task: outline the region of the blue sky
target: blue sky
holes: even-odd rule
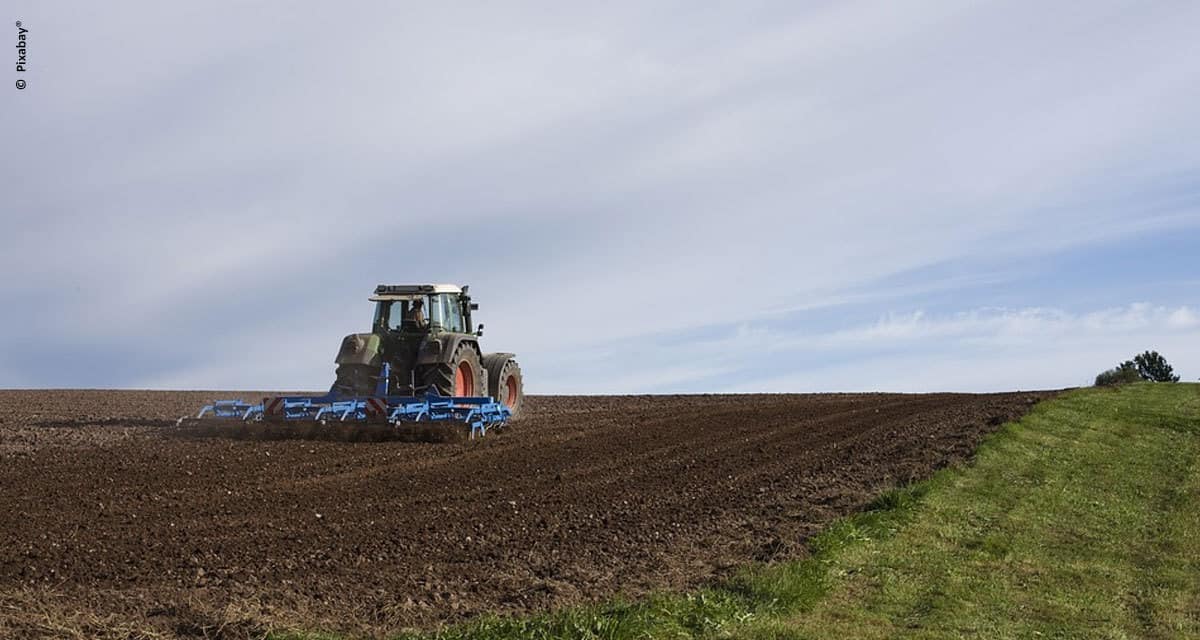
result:
[[[903,391],[1028,389],[1086,384],[1098,371],[1145,349],[1159,349],[1188,380],[1200,375],[1200,5],[1186,2],[849,2],[633,3],[346,3],[337,5],[296,3],[16,3],[12,13],[29,29],[27,89],[5,91],[0,107],[6,142],[0,246],[0,387],[326,388],[341,335],[367,328],[374,284],[430,281],[471,284],[486,326],[485,348],[518,352],[531,393],[573,393],[880,390]]]

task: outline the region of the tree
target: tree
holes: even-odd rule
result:
[[[1172,366],[1168,364],[1165,358],[1156,351],[1147,351],[1134,357],[1138,373],[1142,379],[1155,382],[1177,382],[1181,379],[1178,375],[1174,375]]]
[[[1126,361],[1113,368],[1103,372],[1096,377],[1095,386],[1108,386],[1136,382],[1142,379],[1137,367],[1133,361]]]

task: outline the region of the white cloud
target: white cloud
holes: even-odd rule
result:
[[[1197,327],[1200,323],[1200,316],[1194,311],[1186,307],[1182,307],[1171,312],[1167,317],[1166,322],[1168,327],[1175,329],[1188,329]]]
[[[1169,308],[1139,302],[1123,307],[1111,308],[1076,314],[1053,308],[1000,309],[977,309],[946,316],[932,317],[921,311],[898,315],[888,315],[871,325],[815,337],[816,344],[832,347],[860,347],[928,340],[960,340],[974,343],[1017,344],[1025,341],[1057,339],[1094,335],[1110,336],[1148,330],[1167,331],[1195,327],[1195,313],[1188,307]]]

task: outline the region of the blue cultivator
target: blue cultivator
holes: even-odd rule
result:
[[[178,425],[195,428],[222,427],[221,431],[234,436],[240,435],[228,428],[233,426],[284,437],[317,437],[334,432],[352,438],[360,432],[387,439],[388,435],[416,435],[422,439],[439,439],[443,435],[461,433],[472,437],[485,435],[487,430],[503,426],[511,416],[509,408],[489,397],[445,397],[431,390],[424,396],[390,396],[386,394],[386,382],[389,376],[388,364],[384,364],[376,394],[369,397],[344,397],[333,390],[322,396],[280,396],[264,398],[261,404],[254,405],[238,400],[219,400],[202,408],[194,418],[180,418]],[[312,430],[314,426],[335,428]]]

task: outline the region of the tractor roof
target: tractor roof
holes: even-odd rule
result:
[[[389,285],[381,284],[376,287],[374,294],[369,300],[375,301],[395,299],[408,299],[421,296],[444,293],[462,293],[464,288],[453,284],[429,284]]]

